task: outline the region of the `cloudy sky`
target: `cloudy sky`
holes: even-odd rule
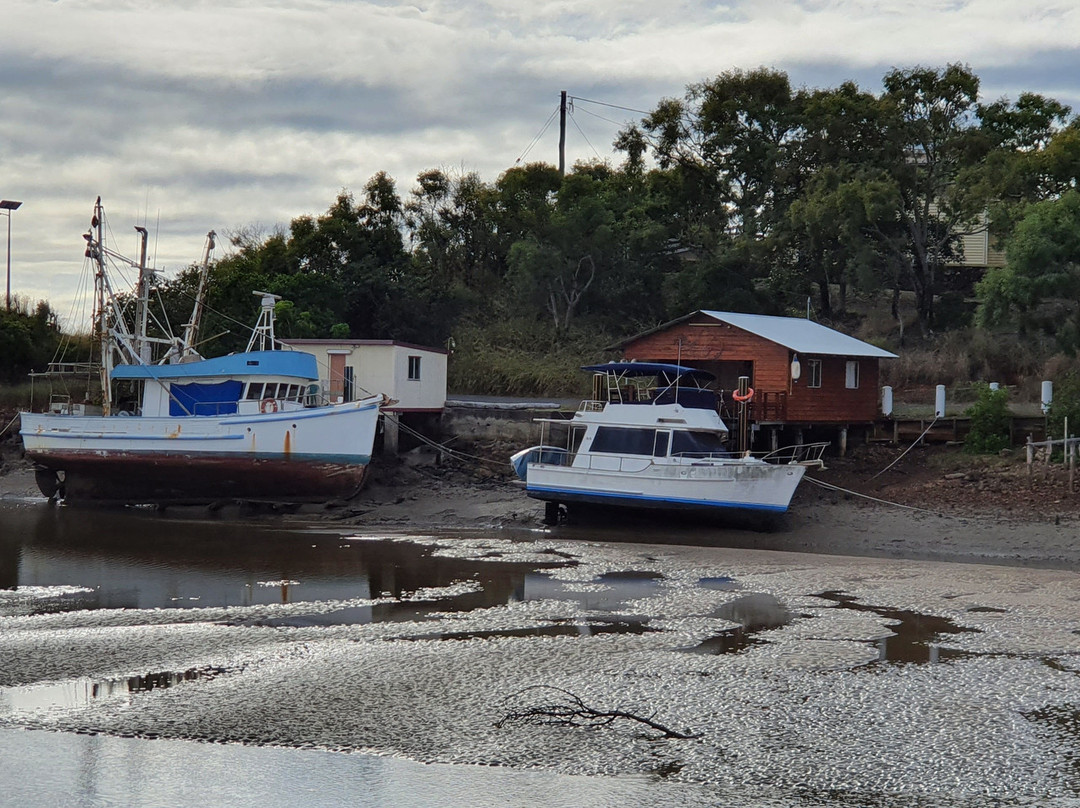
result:
[[[832,87],[850,78],[875,93],[889,68],[967,63],[981,79],[984,101],[1034,90],[1080,110],[1080,6],[1073,0],[880,0],[518,0],[420,0],[419,4],[349,0],[172,0],[5,0],[0,7],[0,198],[24,202],[12,218],[12,293],[32,302],[46,298],[66,320],[82,274],[83,240],[95,196],[102,195],[118,248],[135,255],[134,225],[147,226],[154,265],[170,273],[199,259],[208,229],[224,233],[250,227],[269,233],[298,215],[323,213],[343,188],[360,193],[366,180],[381,169],[394,176],[404,197],[421,170],[477,171],[489,182],[520,159],[557,162],[557,123],[539,135],[558,104],[559,90],[614,107],[578,102],[568,127],[567,161],[610,156],[610,143],[622,124],[641,117],[617,107],[648,111],[664,96],[682,96],[685,86],[729,70],[764,66],[787,71],[794,86]],[[0,239],[6,240],[7,221],[0,217]]]

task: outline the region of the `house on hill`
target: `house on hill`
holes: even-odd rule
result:
[[[879,364],[882,359],[897,358],[894,354],[807,319],[704,310],[700,310],[630,338],[618,344],[627,360],[673,362],[709,371],[717,377],[716,388],[724,393],[724,416],[731,418],[734,411],[730,392],[737,390],[739,377],[746,376],[753,391],[749,416],[754,429],[768,428],[774,445],[779,431],[792,430],[799,439],[805,429],[839,434],[843,445],[849,425],[871,425],[879,415]]]

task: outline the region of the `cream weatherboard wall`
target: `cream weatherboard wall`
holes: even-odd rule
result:
[[[377,340],[296,340],[283,340],[284,345],[315,355],[318,362],[323,386],[333,398],[353,399],[362,397],[366,393],[383,393],[396,401],[383,411],[410,412],[437,412],[443,408],[446,400],[447,355],[444,350],[398,342]]]

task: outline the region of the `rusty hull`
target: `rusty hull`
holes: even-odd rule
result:
[[[123,504],[205,504],[232,500],[281,503],[324,502],[351,498],[359,492],[366,478],[367,464],[335,460],[292,457],[211,456],[179,453],[159,454],[121,452],[99,453],[51,452],[44,456],[31,456],[40,469],[54,472],[59,482],[59,489],[50,493],[47,474],[38,473],[39,487],[46,496],[57,495],[70,503]]]

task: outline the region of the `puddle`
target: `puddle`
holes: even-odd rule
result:
[[[55,709],[76,709],[88,706],[94,702],[127,698],[135,694],[172,687],[187,682],[203,679],[211,679],[223,673],[225,669],[217,667],[191,668],[181,672],[166,671],[133,676],[101,679],[83,678],[17,687],[0,688],[0,713],[9,713],[17,716],[45,712]]]
[[[11,521],[0,534],[0,617],[108,609],[175,609],[222,608],[367,600],[377,602],[369,608],[339,610],[330,614],[316,614],[265,625],[316,626],[421,619],[432,611],[467,611],[498,606],[525,599],[525,578],[529,574],[573,563],[565,554],[552,552],[545,558],[509,559],[494,551],[482,560],[442,555],[436,543],[400,540],[395,536],[358,542],[330,533],[229,522],[170,518],[140,513],[60,508],[3,510],[0,519]],[[421,603],[413,595],[426,590],[446,590],[445,594]]]
[[[876,614],[890,621],[889,629],[895,636],[873,641],[879,652],[879,659],[870,665],[883,663],[904,664],[933,663],[969,657],[970,653],[940,647],[936,641],[941,635],[971,633],[978,633],[978,630],[958,626],[949,619],[913,611],[862,604],[855,598],[838,591],[828,591],[817,594],[820,598],[837,603],[839,608]]]
[[[549,574],[541,573],[530,574],[525,577],[524,600],[538,600],[551,599],[575,602],[584,610],[597,611],[617,611],[632,601],[651,597],[657,593],[663,584],[663,576],[656,573],[633,571],[629,572],[611,572],[603,574],[588,582],[568,582],[553,579]]]
[[[757,637],[758,633],[785,625],[791,622],[793,615],[777,598],[769,594],[756,593],[742,596],[722,605],[712,616],[740,624],[738,627],[726,630],[704,641],[690,650],[695,653],[712,654],[717,655],[741,652],[747,648],[765,642]]]

